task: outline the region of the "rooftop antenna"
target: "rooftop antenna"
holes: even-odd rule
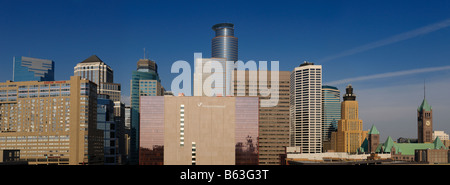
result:
[[[145,48],[143,49],[144,51],[144,59],[146,59],[146,55]]]
[[[425,78],[424,81],[424,100],[426,96],[426,91],[425,82]]]

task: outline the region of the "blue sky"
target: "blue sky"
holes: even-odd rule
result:
[[[55,80],[69,79],[76,64],[95,54],[113,68],[116,82],[122,84],[122,93],[124,97],[129,96],[129,83],[132,71],[136,69],[136,63],[144,54],[142,48],[146,48],[148,58],[157,61],[163,86],[170,89],[171,81],[177,74],[170,74],[171,64],[178,60],[184,60],[193,64],[193,52],[202,52],[204,57],[211,57],[211,40],[214,36],[211,26],[217,23],[230,22],[235,24],[235,36],[239,38],[239,59],[243,61],[253,60],[280,61],[280,70],[290,71],[302,62],[306,60],[323,66],[323,83],[373,75],[428,68],[450,66],[450,26],[402,40],[330,60],[323,60],[369,44],[376,43],[405,33],[450,19],[450,1],[303,1],[217,1],[213,0],[177,1],[90,1],[78,0],[56,1],[41,1],[1,0],[0,5],[0,59],[2,66],[0,74],[0,82],[12,79],[12,56],[26,56],[54,60],[56,64]],[[450,132],[450,103],[447,96],[450,91],[450,70],[435,71],[350,82],[356,90],[360,104],[360,116],[367,130],[374,123],[382,134],[382,139],[389,135],[393,137],[416,137],[416,110],[423,98],[423,80],[427,82],[427,99],[434,109],[434,129]],[[336,84],[342,93],[347,83]]]

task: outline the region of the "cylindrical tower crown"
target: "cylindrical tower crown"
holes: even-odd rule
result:
[[[215,32],[215,36],[212,40],[212,58],[224,58],[228,61],[237,61],[238,59],[238,38],[234,37],[234,25],[230,23],[221,23],[213,26],[212,28]]]
[[[213,26],[212,28],[216,33],[216,37],[219,36],[234,36],[234,25],[230,23],[221,23]]]

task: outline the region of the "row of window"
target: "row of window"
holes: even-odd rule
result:
[[[180,146],[184,146],[184,105],[182,105],[184,104],[180,105]]]

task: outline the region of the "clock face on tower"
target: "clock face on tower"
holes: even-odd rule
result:
[[[426,126],[430,126],[430,121],[426,121]]]

